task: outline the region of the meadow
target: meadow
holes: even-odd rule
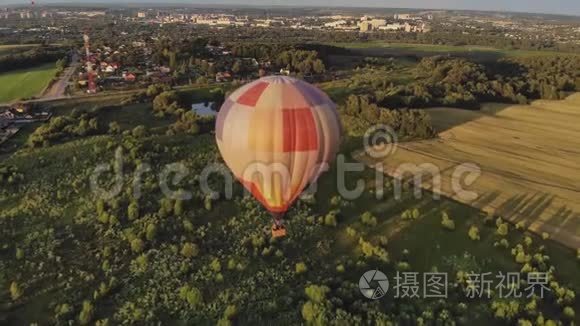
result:
[[[508,49],[499,49],[491,47],[467,45],[463,46],[423,44],[399,43],[393,43],[381,41],[372,41],[370,42],[338,43],[332,43],[331,45],[347,48],[364,55],[373,56],[379,56],[392,55],[425,57],[437,55],[450,55],[469,58],[477,60],[496,60],[503,57],[524,57],[547,56],[552,56],[562,54],[554,51],[543,51]]]
[[[538,100],[526,105],[485,104],[480,111],[473,111],[449,108],[428,108],[434,125],[440,132],[437,139],[398,144],[397,152],[383,160],[388,174],[397,175],[402,164],[434,164],[441,172],[442,184],[440,189],[434,187],[430,177],[425,177],[422,184],[424,188],[438,192],[488,213],[497,215],[529,229],[539,235],[546,234],[558,242],[571,248],[580,248],[580,205],[578,201],[580,180],[578,165],[580,161],[580,130],[578,126],[580,121],[580,96],[576,94],[563,101]],[[463,163],[473,163],[481,168],[481,177],[466,189],[478,193],[478,198],[463,198],[451,190],[451,179],[456,166]],[[360,159],[370,163],[377,162],[361,154]]]
[[[52,63],[41,65],[42,66],[33,67],[28,69],[16,70],[0,74],[0,103],[5,103],[14,101],[19,99],[28,98],[39,95],[46,87],[55,76],[56,72],[56,66]]]

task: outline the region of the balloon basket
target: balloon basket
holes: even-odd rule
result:
[[[285,227],[283,226],[278,226],[275,224],[273,225],[272,226],[272,237],[275,238],[282,238],[286,236],[287,235],[287,231]]]

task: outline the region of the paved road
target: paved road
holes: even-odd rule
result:
[[[73,75],[77,70],[80,64],[78,58],[78,54],[75,52],[73,52],[70,65],[65,70],[57,82],[56,82],[42,95],[42,99],[50,100],[51,99],[56,99],[64,97],[66,89]]]

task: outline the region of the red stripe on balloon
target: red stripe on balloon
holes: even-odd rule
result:
[[[257,102],[264,91],[269,85],[268,83],[264,82],[260,82],[253,86],[238,98],[237,103],[253,107]]]
[[[297,109],[283,109],[283,137],[284,141],[283,148],[283,152],[306,151],[318,150],[318,142],[317,130],[312,112],[310,108],[301,108]]]

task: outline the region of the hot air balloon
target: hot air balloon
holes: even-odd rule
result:
[[[339,146],[341,129],[336,107],[326,94],[314,86],[301,80],[283,76],[272,76],[262,78],[239,88],[228,97],[220,109],[216,123],[216,140],[223,159],[234,175],[244,186],[273,216],[272,237],[282,237],[286,235],[286,229],[283,223],[283,218],[286,212],[309,184],[313,183],[335,158]]]

